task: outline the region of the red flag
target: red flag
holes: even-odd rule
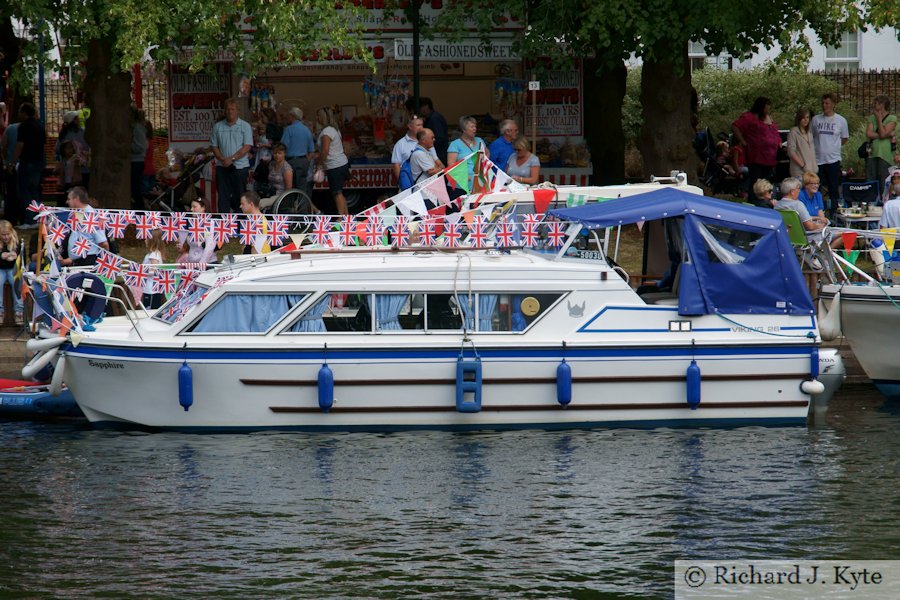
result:
[[[549,189],[535,189],[533,192],[535,212],[539,214],[544,214],[552,201],[554,200],[556,194],[555,190]]]
[[[853,247],[858,236],[857,232],[851,231],[846,231],[841,233],[844,248],[846,252],[850,252]]]

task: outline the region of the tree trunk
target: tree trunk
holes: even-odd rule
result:
[[[11,18],[5,14],[0,14],[0,89],[5,88],[7,83],[4,74],[11,73],[20,56],[20,46],[21,42],[16,36],[12,24]],[[18,108],[25,99],[14,87],[10,86],[10,96],[0,98],[6,103],[9,123],[18,122]]]
[[[613,67],[605,66],[596,58],[584,59],[583,70],[584,76],[585,136],[590,150],[593,169],[593,185],[606,185],[624,182],[625,143],[622,120],[622,108],[626,90],[627,69],[622,62]]]
[[[697,160],[692,147],[693,130],[691,126],[691,76],[686,42],[670,52],[657,51],[656,56],[672,56],[672,61],[663,62],[653,59],[645,59],[642,70],[640,99],[643,110],[643,126],[637,143],[643,158],[644,176],[648,178],[652,175],[667,177],[672,170],[685,171],[691,181],[696,179]]]
[[[99,201],[101,208],[131,208],[130,195],[131,103],[131,73],[121,72],[108,41],[102,39],[89,42],[84,86],[86,104],[91,110],[91,115],[86,124],[86,140],[91,147],[92,159],[90,173],[90,194]]]

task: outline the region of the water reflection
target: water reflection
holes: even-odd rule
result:
[[[111,433],[70,426],[0,423],[0,506],[4,506],[4,527],[0,528],[0,594],[125,597],[139,589],[142,597],[204,596],[229,597],[343,596],[550,597],[609,594],[665,596],[671,594],[671,562],[676,558],[774,558],[891,557],[900,543],[897,493],[900,405],[885,405],[878,397],[864,393],[836,398],[825,421],[808,427],[681,430],[604,430],[553,432],[357,434],[152,435]]]

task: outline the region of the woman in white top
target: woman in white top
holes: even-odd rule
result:
[[[336,206],[338,213],[344,215],[349,214],[346,199],[343,193],[344,183],[349,173],[349,161],[344,152],[339,122],[332,108],[324,107],[317,110],[317,122],[322,128],[318,137],[319,153],[317,159],[317,166],[324,169],[331,194]]]
[[[802,178],[803,174],[807,172],[814,174],[818,172],[813,136],[810,126],[811,116],[811,110],[801,107],[796,113],[793,126],[790,130],[787,137],[787,152],[790,160],[789,171],[791,177]]]
[[[505,169],[506,173],[511,176],[513,180],[526,185],[536,185],[539,179],[540,165],[540,161],[537,156],[530,152],[528,140],[524,137],[519,137],[513,144],[515,152],[510,156]]]

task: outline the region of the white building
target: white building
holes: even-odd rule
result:
[[[867,31],[845,32],[840,47],[823,45],[811,29],[805,32],[810,41],[812,55],[808,69],[814,71],[827,70],[893,70],[900,69],[900,44],[897,28],[887,28],[877,32],[871,29]],[[727,69],[736,68],[749,68],[758,66],[777,57],[781,50],[777,45],[770,49],[762,48],[748,60],[738,61],[725,54],[717,56],[707,56],[701,43],[691,43],[689,50],[692,68],[698,68],[705,64]]]

